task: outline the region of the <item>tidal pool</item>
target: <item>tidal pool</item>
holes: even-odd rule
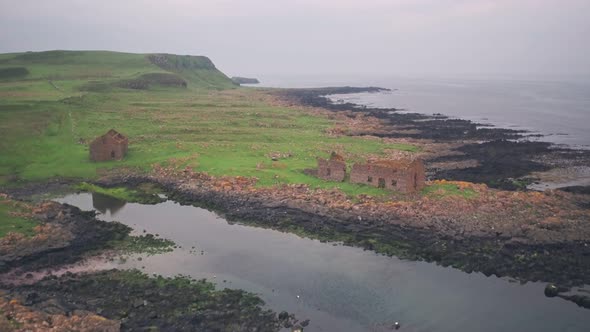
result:
[[[181,247],[170,253],[152,256],[133,257],[119,264],[119,268],[137,268],[145,272],[171,276],[180,274],[199,279],[206,278],[217,283],[219,287],[238,288],[258,294],[270,308],[278,312],[285,310],[311,322],[306,331],[388,331],[396,321],[400,322],[402,331],[590,331],[590,311],[558,298],[546,298],[543,291],[546,283],[527,283],[523,285],[505,278],[487,277],[479,273],[468,274],[456,269],[442,267],[432,263],[405,261],[356,248],[316,241],[277,231],[229,223],[214,212],[169,201],[155,205],[127,203],[92,194],[75,194],[57,200],[87,210],[100,210],[99,218],[108,221],[116,220],[133,227],[136,234],[151,233],[172,240]]]

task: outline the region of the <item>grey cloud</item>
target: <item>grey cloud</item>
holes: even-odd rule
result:
[[[414,74],[459,75],[463,74],[500,75],[590,75],[590,47],[587,41],[590,30],[590,2],[581,0],[523,0],[519,1],[497,0],[371,0],[361,1],[345,0],[223,1],[154,0],[100,1],[64,0],[42,1],[0,1],[0,52],[55,49],[104,49],[135,52],[164,52],[208,55],[227,74],[255,75],[276,74]]]

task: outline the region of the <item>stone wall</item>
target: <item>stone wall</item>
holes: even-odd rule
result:
[[[418,160],[414,160],[403,166],[396,166],[376,163],[358,164],[353,165],[350,177],[350,183],[360,183],[372,186],[403,192],[414,192],[423,188],[425,184],[425,170],[422,161]]]
[[[346,174],[346,163],[343,161],[333,159],[327,160],[318,158],[318,177],[322,179],[341,182],[345,180]]]
[[[90,145],[90,159],[93,161],[99,161],[120,160],[124,158],[127,152],[128,147],[128,143],[127,139],[121,140],[114,139],[110,134],[106,134],[94,140]]]
[[[426,170],[424,164],[421,159],[415,159],[413,163],[413,168],[415,172],[415,182],[416,190],[420,190],[424,188],[426,186],[425,181],[426,183]]]

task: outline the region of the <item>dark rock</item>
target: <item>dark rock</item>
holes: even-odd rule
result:
[[[288,319],[289,319],[289,315],[288,312],[284,311],[283,311],[279,313],[278,318],[280,321],[284,321]]]
[[[136,299],[133,303],[133,307],[137,308],[141,307],[145,305],[145,301],[142,299]]]
[[[238,77],[235,76],[231,78],[232,82],[239,85],[244,84],[258,84],[260,83],[258,79],[254,78]]]
[[[26,297],[24,304],[29,306],[34,304],[39,301],[39,297],[38,293],[34,292],[30,292]]]
[[[453,119],[437,114],[433,116],[414,113],[401,113],[395,108],[380,108],[364,107],[351,103],[333,103],[326,95],[368,92],[379,92],[386,89],[375,88],[332,87],[328,88],[290,89],[274,92],[290,103],[322,108],[335,112],[361,113],[378,118],[391,125],[392,130],[384,132],[368,132],[360,134],[380,137],[430,139],[443,142],[472,141],[484,141],[485,143],[466,144],[458,148],[458,154],[430,160],[430,162],[443,161],[460,161],[477,159],[479,166],[462,169],[440,170],[431,170],[434,174],[433,179],[444,179],[485,183],[491,187],[509,190],[524,190],[526,185],[521,179],[536,171],[543,171],[554,167],[550,161],[556,158],[580,164],[579,160],[590,160],[590,151],[576,150],[555,147],[546,142],[524,141],[513,141],[531,134],[521,130],[489,127],[464,119]],[[589,188],[571,188],[576,192],[589,192]],[[402,132],[398,129],[409,129],[414,133]]]
[[[63,315],[67,313],[69,311],[67,307],[57,299],[49,299],[47,300],[42,302],[37,305],[38,308],[45,313],[54,315],[56,314]]]
[[[559,289],[556,285],[552,284],[548,284],[545,289],[544,292],[545,296],[550,297],[554,297],[558,295],[559,293]]]
[[[151,278],[137,271],[122,271],[112,270],[88,274],[63,276],[58,279],[45,279],[32,285],[16,286],[8,291],[11,298],[29,298],[29,304],[35,308],[52,314],[75,313],[85,314],[91,312],[95,312],[108,319],[121,320],[122,330],[129,331],[157,330],[162,331],[223,331],[227,330],[243,332],[247,331],[274,332],[279,324],[276,314],[262,307],[263,302],[255,296],[244,291],[227,289],[214,291],[214,285],[203,281],[195,281],[180,277],[170,278]],[[60,303],[68,303],[68,308]],[[231,327],[241,327],[235,330]]]

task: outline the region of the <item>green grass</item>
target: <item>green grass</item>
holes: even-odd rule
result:
[[[188,167],[218,176],[222,175],[256,177],[260,186],[288,183],[305,183],[315,188],[339,188],[353,196],[360,194],[385,195],[386,191],[372,187],[324,181],[304,174],[304,169],[316,167],[316,157],[328,157],[333,150],[357,156],[357,162],[369,155],[381,155],[390,150],[418,151],[416,147],[408,144],[390,144],[378,139],[372,140],[355,137],[330,137],[324,134],[335,122],[286,108],[269,105],[256,90],[236,87],[222,74],[205,63],[202,58],[171,58],[174,65],[169,72],[179,75],[188,82],[187,88],[151,87],[147,90],[124,89],[113,86],[113,82],[139,77],[146,73],[166,72],[163,68],[150,64],[145,55],[108,52],[69,52],[57,51],[49,54],[18,54],[0,55],[0,67],[25,66],[30,72],[26,79],[0,83],[0,129],[4,138],[0,143],[0,185],[22,181],[41,181],[56,177],[94,179],[102,171],[125,167],[141,172],[150,170],[154,164]],[[88,156],[88,142],[112,128],[127,135],[130,140],[128,156],[122,161],[92,163]],[[291,157],[272,162],[270,153],[290,153]]]
[[[38,224],[31,220],[25,218],[19,217],[12,215],[13,212],[20,212],[21,209],[13,205],[10,201],[0,198],[0,238],[4,237],[4,236],[10,232],[21,233],[25,235],[30,236],[34,235],[33,228]]]
[[[436,183],[425,187],[422,191],[424,195],[435,198],[452,197],[452,196],[459,197],[467,198],[468,199],[477,197],[477,192],[470,188],[460,189],[458,185],[451,183],[444,183],[440,184]]]
[[[87,192],[97,193],[128,202],[133,202],[145,204],[154,204],[164,201],[158,197],[159,190],[150,184],[141,185],[133,189],[121,187],[109,188],[104,188],[90,183],[82,182],[76,186],[76,190]]]

